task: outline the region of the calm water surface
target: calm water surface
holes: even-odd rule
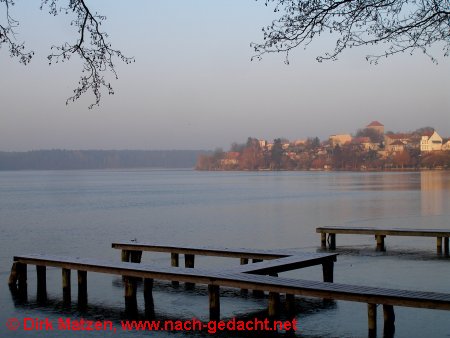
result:
[[[450,228],[450,172],[395,173],[248,172],[197,172],[189,170],[155,171],[76,171],[0,172],[0,336],[22,337],[41,336],[68,336],[67,332],[9,332],[5,324],[8,318],[15,317],[21,319],[27,317],[56,319],[62,317],[113,320],[119,330],[114,334],[102,332],[94,336],[149,336],[164,337],[207,336],[207,333],[129,333],[119,331],[120,321],[123,316],[123,292],[121,279],[112,275],[88,274],[89,308],[86,313],[78,313],[75,302],[70,310],[61,306],[60,269],[47,269],[48,303],[44,307],[36,302],[36,283],[34,270],[29,266],[28,303],[14,302],[7,286],[13,255],[25,253],[46,253],[120,260],[120,252],[109,248],[112,241],[133,239],[173,244],[201,245],[254,248],[284,248],[318,252],[320,240],[314,229],[322,225],[342,225],[391,227]],[[335,266],[335,282],[450,293],[450,259],[435,256],[435,238],[387,237],[387,253],[376,253],[372,236],[337,236],[339,258]],[[298,302],[296,318],[300,329],[295,335],[301,337],[367,337],[367,311],[364,303],[338,302],[327,305],[316,299],[305,299]],[[207,289],[202,286],[186,293],[183,287],[174,290],[168,283],[157,282],[154,292],[157,319],[190,319],[195,317],[205,321],[208,317]],[[421,309],[396,308],[396,337],[450,337],[450,312]],[[225,290],[221,297],[222,317],[227,319],[258,315],[264,316],[267,300],[241,296],[237,290]],[[198,258],[196,266],[218,269],[238,264],[234,259]],[[322,275],[320,266],[282,274],[286,276],[321,281]],[[167,266],[171,261],[167,255],[144,253],[143,262]],[[382,338],[382,310],[378,309],[379,334]],[[143,298],[139,291],[139,306],[143,311]],[[84,333],[68,333],[72,337],[83,337]],[[72,284],[76,285],[76,274],[72,274]],[[72,299],[76,299],[76,289],[74,285]],[[228,333],[219,336],[230,337],[235,335]]]

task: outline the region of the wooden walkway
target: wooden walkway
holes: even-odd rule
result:
[[[276,315],[279,307],[281,293],[286,294],[286,300],[291,303],[294,299],[294,295],[368,303],[368,322],[369,336],[374,337],[376,333],[377,304],[383,304],[384,323],[385,333],[393,332],[395,319],[394,306],[400,306],[446,310],[450,310],[450,294],[416,291],[400,290],[324,282],[292,279],[261,275],[256,273],[266,274],[268,271],[273,272],[272,268],[279,263],[281,267],[276,271],[284,271],[288,268],[297,268],[295,256],[284,257],[265,262],[256,263],[243,267],[239,267],[235,270],[216,271],[195,268],[185,269],[177,267],[156,267],[152,265],[140,264],[129,262],[112,262],[95,259],[87,259],[37,254],[15,256],[9,282],[10,288],[19,293],[26,293],[27,283],[27,265],[36,265],[38,298],[45,299],[46,295],[46,267],[57,267],[62,269],[63,302],[71,303],[71,290],[70,275],[72,270],[77,270],[78,276],[78,304],[87,304],[87,271],[124,276],[125,294],[125,306],[132,312],[137,311],[136,286],[137,279],[144,279],[144,295],[146,314],[152,314],[154,306],[152,293],[153,279],[172,281],[180,281],[188,283],[196,283],[208,285],[210,319],[215,320],[220,319],[220,299],[219,295],[220,287],[227,287],[265,291],[269,291],[269,316]],[[298,262],[302,262],[305,258],[300,256]]]
[[[371,235],[375,235],[376,243],[376,251],[385,251],[385,236],[407,236],[430,237],[436,237],[437,241],[437,252],[440,256],[442,253],[442,242],[444,242],[444,253],[447,257],[449,254],[449,245],[450,229],[419,229],[397,228],[386,228],[364,227],[329,226],[321,227],[316,228],[316,232],[321,234],[321,247],[325,249],[327,246],[327,233],[328,235],[328,244],[329,249],[334,250],[336,249],[336,234],[350,234]]]
[[[174,268],[179,266],[179,255],[184,254],[186,268],[194,268],[195,255],[234,258],[239,258],[242,267],[234,271],[264,275],[273,275],[281,272],[318,265],[322,265],[323,273],[323,280],[326,282],[333,282],[333,274],[334,264],[337,254],[323,253],[303,253],[284,250],[264,250],[206,247],[207,246],[199,247],[168,245],[160,245],[152,243],[140,243],[128,241],[126,242],[118,242],[112,243],[112,248],[122,250],[122,261],[140,263],[143,251],[152,252],[165,252],[171,254],[171,264]],[[251,258],[253,264],[248,264]]]

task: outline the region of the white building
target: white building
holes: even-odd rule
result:
[[[435,131],[426,134],[422,136],[420,143],[420,152],[438,151],[442,150],[442,137]]]

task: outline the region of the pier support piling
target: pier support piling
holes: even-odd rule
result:
[[[185,254],[185,268],[194,268],[195,259],[195,255],[191,254]],[[188,288],[194,288],[195,284],[195,283],[186,282],[185,285]]]
[[[87,291],[87,271],[79,270],[77,271],[78,287],[78,306],[79,308],[84,309],[87,305],[87,300],[88,296]]]
[[[130,254],[130,262],[135,263],[141,263],[142,251],[131,251]]]
[[[331,233],[328,235],[329,243],[329,249],[332,250],[336,250],[336,234]]]
[[[445,256],[449,256],[449,237],[444,237],[444,254]]]
[[[436,240],[437,249],[437,253],[438,255],[442,255],[442,237],[437,237]]]
[[[395,316],[394,309],[392,305],[383,305],[384,325],[384,331],[383,333],[385,338],[389,338],[394,337],[395,329]]]
[[[137,296],[136,298],[137,290],[137,283],[136,278],[126,276],[124,279],[124,289],[125,307],[125,311],[127,315],[131,317],[135,317],[136,316],[138,312],[137,305]]]
[[[247,265],[249,263],[249,259],[247,258],[240,258],[240,265]],[[241,289],[241,293],[244,294],[248,294],[248,289]]]
[[[386,251],[385,247],[385,243],[384,238],[385,240],[385,235],[377,235],[375,236],[376,240],[376,251],[381,252],[382,252]]]
[[[326,243],[327,245],[326,241],[327,243],[326,238],[326,233],[321,233],[321,247],[322,249],[326,249]]]
[[[22,300],[27,300],[27,265],[19,262],[14,262],[12,266],[10,275],[8,283],[11,291]]]
[[[333,283],[334,279],[334,262],[332,261],[328,261],[324,263],[322,263],[323,277],[323,281]]]
[[[377,320],[377,314],[376,309],[377,311],[377,305],[375,304],[368,304],[368,334],[369,338],[375,338],[376,336],[377,326],[376,328]]]
[[[210,320],[219,320],[220,318],[220,290],[219,286],[215,285],[208,285],[209,304]]]
[[[295,312],[295,295],[293,294],[286,294],[285,305],[285,309],[288,315],[294,314]]]
[[[252,292],[254,297],[263,298],[265,294],[264,295],[264,291],[260,290],[253,290],[253,292]],[[263,260],[261,259],[252,259],[252,263],[256,263],[263,262]]]
[[[130,251],[126,250],[122,250],[121,253],[121,261],[124,262],[129,262],[130,260]]]
[[[179,254],[177,253],[171,253],[171,266],[174,267],[179,267]],[[172,281],[172,286],[178,286],[179,284],[179,282],[177,281]]]
[[[41,266],[37,265],[36,267],[37,277],[37,298],[38,302],[45,302],[47,299],[46,278],[46,266]]]
[[[155,313],[154,310],[154,303],[152,291],[153,291],[153,279],[149,278],[145,278],[144,281],[144,294],[145,310],[145,314],[146,318],[154,318]]]
[[[268,307],[268,316],[271,317],[275,317],[279,315],[280,301],[280,297],[279,293],[275,292],[269,292]]]
[[[67,305],[71,303],[71,271],[70,269],[62,268],[62,283],[63,299],[63,303]]]

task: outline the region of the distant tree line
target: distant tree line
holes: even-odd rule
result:
[[[39,150],[38,151],[18,152],[0,152],[0,170],[62,170],[85,169],[97,169],[152,168],[193,168],[199,155],[209,152],[193,150],[153,150],[151,151],[129,150]]]

